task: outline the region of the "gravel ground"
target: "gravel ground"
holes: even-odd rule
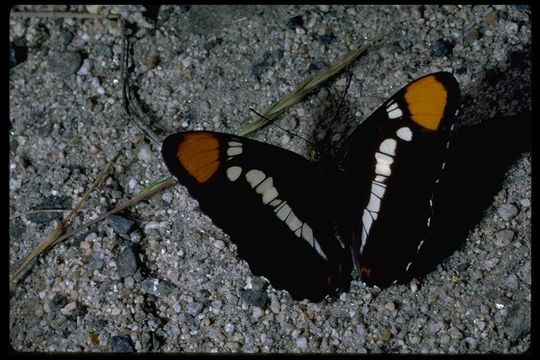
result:
[[[180,129],[205,129],[233,132],[250,118],[249,107],[261,110],[286,94],[315,70],[326,66],[365,40],[369,51],[350,67],[353,77],[340,118],[345,125],[333,125],[336,140],[369,115],[386,98],[414,78],[440,69],[455,73],[464,95],[451,157],[445,219],[447,240],[432,246],[445,248],[449,256],[419,280],[381,290],[366,287],[354,279],[349,292],[320,303],[298,302],[250,274],[247,264],[239,259],[229,238],[204,215],[184,188],[176,186],[60,244],[39,259],[10,298],[10,344],[17,351],[64,352],[268,352],[407,353],[522,353],[531,345],[531,158],[530,154],[531,64],[531,9],[527,6],[202,6],[182,7],[162,6],[157,15],[141,6],[20,6],[17,11],[67,11],[117,14],[130,23],[134,33],[134,80],[140,100],[152,120],[150,127],[163,137]],[[140,192],[148,183],[169,176],[158,152],[122,114],[120,73],[121,33],[117,20],[21,17],[10,18],[10,135],[9,178],[11,215],[39,208],[71,209],[117,149],[124,151],[101,190],[94,193],[72,226],[78,226]],[[343,92],[347,77],[342,75],[281,117],[280,124],[303,137],[313,138]],[[62,213],[45,213],[15,217],[10,220],[10,265],[29,253],[58,223]],[[309,156],[310,148],[303,141],[273,127],[256,133],[256,138]]]

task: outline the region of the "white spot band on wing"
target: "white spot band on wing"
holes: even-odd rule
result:
[[[233,167],[229,167],[226,171],[227,178],[232,182],[236,181],[239,177],[241,175],[242,169],[241,167],[237,166],[231,166]]]

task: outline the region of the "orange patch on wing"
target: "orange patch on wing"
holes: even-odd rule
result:
[[[203,133],[188,133],[183,138],[177,149],[177,157],[181,164],[188,173],[200,183],[205,183],[215,174],[219,167],[219,144],[218,139],[211,134],[202,132]]]
[[[404,97],[407,103],[412,120],[419,125],[425,128],[433,131],[437,130],[444,113],[447,102],[448,93],[445,87],[435,76],[431,75],[420,79],[407,86]]]

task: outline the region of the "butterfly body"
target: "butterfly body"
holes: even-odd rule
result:
[[[171,135],[164,141],[162,152],[167,167],[199,202],[201,209],[229,235],[238,248],[239,256],[247,261],[253,274],[267,277],[275,288],[288,290],[292,297],[299,300],[305,298],[315,301],[348,289],[353,263],[365,284],[385,287],[395,281],[404,279],[423,242],[429,235],[434,190],[441,172],[459,92],[455,79],[449,73],[435,73],[419,79],[406,86],[381,106],[349,136],[333,161],[334,171],[321,173],[321,165],[285,149],[234,135],[212,132],[184,132]]]

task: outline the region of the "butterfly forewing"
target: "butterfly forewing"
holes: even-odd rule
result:
[[[349,250],[337,240],[334,231],[335,225],[328,185],[324,183],[314,164],[301,156],[284,149],[245,138],[214,132],[182,132],[170,136],[164,141],[162,152],[167,167],[199,202],[200,207],[214,222],[226,232],[237,246],[240,257],[247,261],[253,273],[267,277],[275,288],[288,290],[293,298],[320,301],[325,295],[348,289],[351,264]]]
[[[429,234],[429,226],[431,221],[434,190],[444,166],[444,155],[448,146],[449,132],[457,107],[459,88],[453,76],[448,73],[436,73],[421,78],[409,84],[388,100],[354,131],[344,144],[337,160],[348,188],[349,200],[346,205],[354,230],[352,251],[355,265],[365,283],[384,287],[396,281],[406,280],[408,270]]]

